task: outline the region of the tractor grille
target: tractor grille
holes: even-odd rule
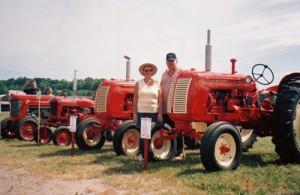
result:
[[[107,102],[107,97],[109,90],[110,86],[101,86],[96,96],[96,112],[107,112],[106,106]]]
[[[51,116],[57,116],[58,108],[58,103],[59,105],[58,101],[51,101],[50,104],[50,110]]]
[[[11,117],[17,117],[21,115],[22,107],[22,101],[18,100],[11,100],[11,109],[10,113]]]
[[[174,96],[174,104],[173,113],[187,113],[187,100],[190,83],[192,79],[193,78],[179,78],[177,82],[176,87],[174,90],[175,91]]]

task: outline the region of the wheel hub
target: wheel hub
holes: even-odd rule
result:
[[[154,140],[154,145],[155,149],[161,149],[163,145],[163,140],[159,138]]]
[[[230,147],[228,147],[225,143],[224,145],[222,142],[221,147],[219,147],[220,153],[221,154],[225,155],[226,153],[230,152]]]
[[[133,136],[129,136],[131,137],[128,137],[128,142],[130,145],[134,143],[135,141],[134,137]]]

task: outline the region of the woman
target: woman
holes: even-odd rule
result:
[[[157,121],[161,122],[163,121],[162,116],[162,109],[160,97],[161,97],[160,87],[159,83],[152,78],[152,76],[156,74],[157,70],[157,68],[154,64],[148,63],[144,63],[146,64],[142,64],[139,68],[139,72],[145,77],[137,82],[135,86],[134,92],[133,107],[133,119],[135,123],[136,123],[138,128],[141,128],[141,118],[146,117],[151,118],[153,123]]]
[[[52,88],[51,87],[47,87],[45,90],[44,95],[52,95]]]

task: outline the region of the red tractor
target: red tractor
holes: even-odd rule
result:
[[[156,123],[151,130],[151,141],[149,141],[148,159],[151,161],[172,159],[176,151],[178,135],[201,141],[200,150],[201,161],[206,169],[210,171],[229,170],[233,170],[237,168],[240,162],[243,146],[240,131],[244,129],[250,132],[248,138],[253,136],[251,132],[258,136],[273,136],[272,142],[275,144],[277,152],[283,162],[288,163],[300,163],[300,73],[293,73],[286,76],[282,79],[278,86],[273,86],[262,92],[265,98],[259,101],[259,91],[256,86],[256,82],[263,84],[270,84],[273,80],[273,73],[267,65],[259,64],[255,65],[252,69],[252,76],[236,73],[235,68],[235,59],[231,59],[232,65],[232,73],[215,73],[210,71],[210,55],[206,55],[206,71],[198,71],[194,69],[182,71],[172,85],[169,96],[168,109],[168,113],[170,117],[175,123],[175,128],[171,128],[168,124],[162,123]],[[209,32],[208,37],[207,54],[211,54],[209,42]],[[140,144],[140,148],[144,148],[144,143],[141,139]],[[143,157],[144,155],[144,150],[140,150]]]
[[[79,122],[89,117],[94,114],[94,100],[88,98],[78,97],[74,98],[74,97],[70,98],[60,97],[53,97],[50,101],[50,114],[47,120],[43,124],[43,125],[40,129],[40,143],[48,143],[52,140],[54,145],[63,145],[65,146],[70,144],[72,140],[71,139],[71,134],[69,125],[70,116],[77,116],[77,121]],[[38,136],[36,131],[35,140],[38,143]],[[52,135],[51,127],[56,128]]]
[[[38,109],[39,101],[35,95],[11,94],[10,101],[10,117],[3,119],[1,123],[1,136],[4,138],[12,138],[16,137],[20,140],[33,141],[33,132],[37,129],[38,125]],[[49,115],[49,111],[50,105],[49,101],[53,96],[46,95],[42,95],[40,102],[40,106],[41,122],[46,121]]]
[[[21,140],[32,141],[34,138],[34,133],[38,126],[38,109],[39,101],[36,95],[11,94],[10,101],[10,117],[4,119],[1,123],[1,136],[4,138],[12,138],[16,137]],[[50,105],[49,100],[54,96],[42,95],[40,102],[40,114],[41,122],[46,121],[49,115],[49,111]]]
[[[83,150],[90,150],[99,149],[105,144],[105,138],[109,135],[113,136],[113,145],[115,152],[119,155],[124,154],[131,155],[135,155],[139,154],[139,145],[140,133],[135,124],[132,120],[133,116],[132,103],[133,105],[133,95],[135,83],[136,82],[129,80],[130,58],[126,56],[127,62],[127,72],[126,80],[117,80],[113,79],[102,82],[97,89],[95,103],[95,113],[93,117],[90,117],[82,121],[78,124],[75,138],[77,146]]]

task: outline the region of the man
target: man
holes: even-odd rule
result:
[[[24,93],[34,95],[38,93],[36,92],[40,90],[39,89],[38,90],[37,85],[35,81],[33,80],[29,81],[27,81],[23,87],[21,89]],[[29,87],[30,86],[32,87]]]
[[[177,66],[178,61],[176,56],[175,53],[168,53],[166,56],[166,61],[167,67],[168,69],[163,73],[161,81],[161,87],[162,107],[163,121],[168,124],[172,127],[174,128],[174,123],[169,117],[167,113],[167,110],[168,96],[171,85],[174,79],[176,79],[179,74],[182,70],[179,68]],[[177,142],[177,151],[175,155],[175,160],[182,160],[186,158],[186,156],[184,152],[184,141],[183,137],[179,136],[178,135]]]

